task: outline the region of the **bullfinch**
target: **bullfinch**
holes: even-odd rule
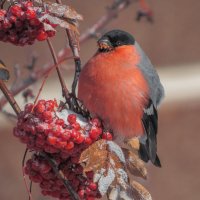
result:
[[[140,142],[139,152],[140,158],[146,162],[150,160],[155,166],[162,166],[157,155],[157,123],[158,121],[157,108],[161,101],[164,94],[164,90],[157,73],[149,59],[131,34],[121,30],[112,30],[101,37],[98,41],[98,49],[94,56],[89,60],[83,68],[79,78],[78,97],[93,116],[98,117],[101,119],[105,127],[113,131],[114,137],[120,137],[127,138],[138,137]]]

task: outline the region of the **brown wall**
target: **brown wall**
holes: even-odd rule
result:
[[[200,99],[192,99],[189,101],[182,100],[176,103],[172,101],[164,104],[161,108],[159,118],[158,151],[161,158],[163,167],[159,169],[149,165],[149,178],[147,182],[143,182],[152,194],[154,200],[200,200],[200,194],[199,188],[200,184],[200,177],[199,173],[200,163],[199,145],[200,137],[199,131],[200,129]],[[138,41],[154,63],[159,67],[167,66],[176,67],[181,68],[181,64],[194,63],[200,62],[200,38],[200,28],[199,24],[200,14],[199,10],[200,6],[200,1],[194,0],[157,1],[149,0],[155,14],[155,22],[153,25],[145,22],[138,23],[134,21],[137,4],[131,6],[107,27],[105,29],[106,31],[115,28],[123,29],[132,32]],[[23,181],[21,170],[21,161],[25,147],[12,136],[12,127],[15,125],[6,118],[1,116],[0,129],[1,140],[0,141],[0,155],[1,159],[0,166],[0,200],[27,199],[27,195]],[[1,59],[3,59],[8,66],[12,66],[16,63],[25,64],[30,56],[31,52],[36,48],[40,59],[38,67],[42,66],[42,64],[51,61],[45,42],[36,44],[31,47],[27,47],[21,48],[0,42]],[[68,0],[69,4],[73,5],[84,17],[84,21],[80,25],[81,32],[94,23],[105,11],[105,6],[110,4],[112,0],[73,0]],[[81,47],[81,55],[84,62],[93,54],[96,48],[95,40],[90,40]],[[57,51],[63,46],[64,33],[59,29],[58,36],[53,40]],[[51,199],[41,197],[34,184],[34,199],[40,200]],[[50,91],[51,87],[45,87],[46,92]]]

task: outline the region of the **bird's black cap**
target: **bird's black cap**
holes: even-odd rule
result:
[[[119,46],[126,45],[133,45],[135,44],[135,40],[133,36],[127,32],[120,30],[113,30],[109,32],[108,32],[105,34],[98,40],[99,48],[100,51],[109,51]]]

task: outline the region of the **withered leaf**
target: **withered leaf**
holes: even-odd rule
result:
[[[72,7],[65,5],[57,4],[59,3],[45,2],[48,4],[46,5],[49,12],[54,15],[58,17],[63,18],[74,20],[83,20],[83,17],[75,11]]]
[[[145,163],[139,158],[138,154],[133,151],[133,152],[127,149],[123,149],[126,160],[127,167],[129,171],[129,172],[135,176],[136,176],[146,179],[147,177],[147,170],[145,166]]]
[[[127,143],[130,148],[136,151],[140,150],[139,149],[140,144],[139,143],[139,139],[134,137],[134,138],[129,139]]]
[[[107,153],[108,153],[106,148],[107,148],[105,140],[100,140],[89,146],[86,150],[82,152],[79,162],[81,163],[85,163],[84,171],[86,172],[91,171],[96,171],[102,168],[102,166],[104,166],[107,159]]]
[[[129,180],[127,174],[125,170],[125,158],[121,149],[118,145],[111,141],[101,140],[99,140],[92,145],[84,151],[81,155],[80,159],[80,163],[85,163],[84,171],[86,172],[89,171],[93,171],[95,175],[94,177],[94,181],[99,183],[98,184],[98,188],[101,194],[104,195],[107,191],[110,186],[115,186],[119,185],[121,187],[125,189],[128,185]]]
[[[78,32],[78,30],[76,25],[72,24],[67,21],[54,16],[48,15],[50,14],[46,14],[42,16],[39,18],[40,21],[44,23],[43,21],[45,21],[47,19],[50,23],[58,25],[62,28],[63,28],[75,31],[77,34]]]
[[[6,81],[9,80],[10,76],[9,71],[6,67],[4,63],[0,60],[0,80]]]
[[[35,2],[38,7],[35,8],[40,8],[40,13],[39,11],[38,16],[41,22],[42,22],[46,19],[48,19],[48,21],[54,24],[58,25],[63,28],[75,31],[77,34],[78,32],[78,28],[77,30],[78,25],[78,21],[83,19],[83,17],[79,14],[71,7],[67,5],[55,3],[54,2],[38,0],[33,1]]]
[[[152,200],[151,194],[149,192],[146,188],[137,182],[136,181],[132,181],[131,183],[133,192],[135,197],[135,199],[140,200]]]

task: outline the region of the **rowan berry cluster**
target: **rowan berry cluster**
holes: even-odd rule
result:
[[[38,155],[34,155],[33,157],[26,162],[25,172],[29,177],[32,181],[39,184],[43,195],[46,196],[46,195],[63,200],[71,200],[70,196],[63,183],[56,175],[51,167],[48,163],[43,157]],[[93,200],[96,198],[101,198],[101,195],[99,194],[97,184],[93,182],[93,172],[88,172],[84,177],[83,172],[83,167],[79,164],[77,162],[77,158],[72,157],[61,163],[59,162],[58,161],[58,165],[60,169],[68,180],[73,188],[78,194],[80,198],[80,199],[89,200]]]
[[[37,104],[27,104],[18,117],[17,125],[14,129],[14,135],[20,139],[20,141],[26,144],[28,149],[38,152],[43,152],[47,153],[55,160],[66,177],[71,183],[79,195],[82,200],[91,200],[100,197],[96,184],[92,182],[92,178],[91,174],[87,177],[83,175],[83,167],[78,163],[81,153],[90,145],[100,139],[112,140],[112,134],[108,132],[103,132],[101,122],[96,117],[88,122],[86,121],[83,123],[76,114],[72,114],[64,115],[66,119],[60,117],[60,114],[64,111],[59,111],[59,107],[56,100],[39,100]],[[41,157],[35,155],[32,159],[27,162],[26,171],[32,181],[39,182],[43,194],[48,195],[62,199],[70,199],[66,189],[57,177],[47,162]],[[58,185],[54,183],[58,182]]]
[[[7,9],[9,10],[0,9],[0,41],[7,42],[9,42],[15,45],[23,46],[29,44],[27,45],[32,45],[37,38],[38,41],[42,41],[45,40],[49,37],[55,36],[55,32],[53,28],[48,30],[45,30],[43,22],[41,22],[38,18],[38,8],[34,7],[32,2],[30,1],[26,1],[12,5]],[[54,25],[49,23],[49,27],[52,27],[56,25]]]

